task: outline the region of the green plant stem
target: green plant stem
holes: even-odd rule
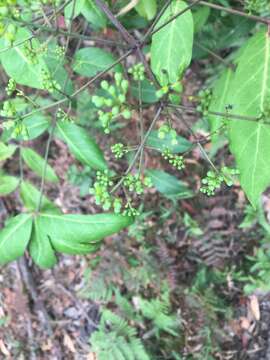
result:
[[[200,1],[201,5],[209,7],[214,9],[217,10],[223,11],[231,14],[247,18],[248,19],[258,22],[268,25],[270,24],[270,19],[264,18],[259,16],[253,15],[237,10],[230,8],[225,7],[217,4],[210,3],[205,1]]]
[[[46,144],[46,148],[44,158],[44,164],[41,181],[40,188],[40,195],[36,211],[37,213],[39,212],[41,207],[44,190],[46,173],[48,164],[48,160],[51,143],[53,139],[54,134],[57,123],[56,116],[55,117],[52,123],[51,131],[49,132],[49,136]]]
[[[146,142],[152,130],[160,116],[161,113],[163,109],[163,106],[159,106],[159,107],[147,131],[132,160],[124,175],[128,175],[134,166],[137,160],[144,148]],[[120,179],[120,180],[113,188],[111,191],[111,193],[115,192],[123,182],[124,180],[124,176]]]
[[[144,137],[144,123],[143,119],[142,102],[142,91],[141,82],[139,79],[138,83],[139,99],[139,113],[140,131],[140,140],[142,144]],[[141,173],[143,170],[143,151],[141,151],[140,157],[139,172]]]
[[[257,121],[260,120],[256,117],[244,116],[236,114],[225,113],[212,111],[208,111],[208,114],[226,118],[226,119],[230,119],[252,121]],[[179,109],[185,111],[185,112],[200,113],[200,111],[195,108],[197,107],[192,107],[180,105],[176,105],[171,103],[166,103],[166,105],[167,107]]]

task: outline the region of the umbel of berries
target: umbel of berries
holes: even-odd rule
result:
[[[131,112],[128,105],[126,103],[126,97],[128,90],[129,86],[129,82],[125,79],[121,73],[115,73],[114,78],[115,84],[110,85],[108,81],[104,80],[101,83],[101,88],[105,94],[104,96],[100,96],[96,95],[92,97],[92,101],[96,107],[100,109],[98,112],[99,119],[103,128],[105,133],[108,134],[110,133],[110,126],[113,120],[114,120],[121,116],[125,119],[131,119]]]

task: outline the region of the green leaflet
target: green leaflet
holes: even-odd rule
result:
[[[44,237],[50,238],[54,249],[59,252],[70,254],[85,254],[96,251],[100,245],[100,241],[105,237],[113,234],[130,225],[134,220],[130,217],[126,217],[121,215],[111,214],[83,215],[65,215],[45,214],[41,214],[39,221],[40,225],[45,232]]]
[[[39,267],[44,268],[51,268],[56,264],[57,260],[54,250],[52,247],[50,239],[44,226],[42,222],[42,218],[36,217],[33,223],[33,230],[30,242],[29,247],[30,254],[33,260]]]
[[[13,176],[6,175],[0,172],[0,196],[4,196],[7,195],[12,192],[16,189],[19,183],[19,179]]]
[[[231,82],[233,76],[233,72],[231,68],[226,68],[223,72],[221,76],[218,78],[214,84],[212,97],[209,109],[209,111],[215,112],[226,113],[226,106],[230,104],[226,104],[227,95],[230,88]],[[210,124],[212,136],[211,135],[212,142],[216,142],[220,139],[219,131],[224,123],[225,117],[218,116],[209,114],[208,116],[208,120]]]
[[[190,64],[192,56],[193,38],[193,20],[191,11],[186,11],[186,12],[169,23],[152,36],[151,55],[151,67],[161,85],[165,85],[169,83],[173,83],[177,81],[188,66]],[[174,0],[160,19],[154,29],[158,28],[175,15],[187,7],[186,3],[183,1]]]
[[[29,241],[31,233],[32,227],[32,215],[28,214],[21,214],[17,216],[9,219],[5,226],[0,232],[0,264],[2,265],[14,260],[18,258],[23,255]]]
[[[13,46],[8,50],[0,54],[0,59],[3,67],[8,76],[12,78],[19,84],[24,85],[35,88],[43,89],[41,73],[41,69],[47,69],[46,65],[41,55],[38,59],[40,61],[36,64],[32,64],[30,60],[26,56],[24,48],[25,40],[30,39],[32,34],[29,31],[22,27],[19,27],[16,36],[14,44],[20,44],[17,46]],[[2,38],[0,41],[0,50],[8,48],[10,46],[8,42]],[[34,49],[41,47],[39,42],[35,37],[31,42]]]
[[[3,161],[11,157],[14,153],[17,147],[18,146],[12,145],[6,145],[2,142],[0,142],[0,161]]]
[[[40,192],[35,186],[28,182],[24,181],[22,181],[20,185],[20,196],[23,203],[26,208],[30,211],[35,212],[37,209],[39,202],[40,196]],[[39,210],[45,213],[62,214],[59,208],[44,195],[43,194],[40,208],[41,209]]]
[[[156,0],[140,0],[138,4],[135,8],[137,12],[138,12],[140,16],[144,17],[148,20],[152,20],[155,16],[157,11],[157,4]]]
[[[87,131],[81,127],[67,121],[62,121],[57,123],[55,135],[64,141],[68,146],[73,155],[82,163],[91,167],[98,170],[106,170],[107,166],[106,162],[100,149],[91,137],[89,136]]]
[[[36,114],[26,118],[23,120],[23,124],[27,127],[27,132],[28,138],[26,139],[31,140],[36,138],[39,136],[47,130],[49,126],[49,118],[41,114]]]
[[[192,191],[187,187],[185,183],[179,180],[174,176],[167,173],[163,171],[155,169],[148,169],[146,172],[147,174],[151,179],[155,188],[161,193],[165,196],[170,199],[182,199],[189,198],[193,196]]]
[[[85,18],[92,26],[94,30],[105,28],[107,23],[107,19],[103,12],[99,9],[95,3],[95,0],[85,0],[84,5],[81,12],[82,14]]]
[[[84,76],[91,77],[104,70],[114,63],[116,59],[108,52],[102,49],[94,47],[90,47],[88,48],[83,48],[79,50],[75,53],[74,59],[73,70],[77,73]],[[114,70],[121,71],[121,67],[119,64],[114,67]]]
[[[33,171],[42,178],[43,174],[45,164],[45,160],[38,154],[33,150],[29,148],[22,148],[21,152],[23,159],[28,166]],[[52,182],[58,182],[58,178],[53,169],[49,164],[48,165],[47,163],[46,168],[45,180]]]
[[[74,0],[66,6],[64,10],[65,20],[68,22],[73,19],[77,17],[81,12],[82,8],[84,7],[85,1],[86,0]]]
[[[269,112],[270,88],[270,39],[265,30],[257,33],[249,40],[243,51],[241,51],[240,56],[237,62],[237,67],[228,95],[226,102],[233,106],[233,113],[244,116],[250,116],[257,117],[265,112]],[[270,125],[262,122],[243,120],[234,120],[231,119],[228,126],[230,143],[230,148],[235,157],[240,173],[240,182],[248,198],[255,208],[257,205],[261,194],[270,184],[270,170],[269,166],[270,152]]]
[[[177,140],[178,143],[176,145],[172,143],[170,135],[168,134],[165,135],[164,139],[160,139],[158,136],[158,131],[154,130],[150,134],[147,140],[146,145],[151,147],[158,151],[162,152],[166,149],[168,149],[173,153],[177,154],[178,153],[183,153],[186,151],[190,150],[192,146],[192,143],[188,141],[188,140],[181,136],[177,136],[176,140]]]

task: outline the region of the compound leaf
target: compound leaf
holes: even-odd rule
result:
[[[50,238],[54,249],[60,252],[70,254],[86,254],[95,251],[99,248],[101,240],[105,237],[118,232],[132,223],[133,218],[115,214],[80,215],[66,215],[44,214],[40,214],[40,224],[45,234],[46,238]]]

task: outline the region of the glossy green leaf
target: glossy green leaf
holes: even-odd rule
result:
[[[0,172],[0,196],[4,196],[9,194],[13,192],[17,187],[19,183],[19,179],[13,176],[6,175]]]
[[[152,169],[148,169],[147,174],[151,179],[155,188],[161,193],[168,198],[173,199],[183,199],[192,197],[193,195],[192,191],[189,189],[185,183],[179,180],[174,176],[167,173],[161,170]]]
[[[94,0],[85,0],[84,5],[81,11],[82,14],[85,18],[92,26],[94,30],[105,28],[107,23],[107,19],[105,15],[96,5]]]
[[[179,79],[185,69],[189,66],[192,57],[193,37],[193,19],[190,9],[165,26],[152,36],[151,55],[151,67],[161,85],[165,85],[168,83],[174,83]],[[175,15],[183,10],[187,7],[186,3],[182,1],[174,0],[162,16],[155,27],[155,30],[165,23]]]
[[[14,260],[15,260],[24,254],[24,252],[28,244],[30,238],[32,227],[32,215],[28,214],[21,214],[17,216],[9,219],[5,226],[0,232],[0,264],[2,265]]]
[[[137,12],[138,12],[140,16],[144,17],[148,20],[152,20],[155,16],[157,11],[157,4],[156,0],[140,0],[138,4],[135,8]]]
[[[9,158],[13,155],[17,148],[17,146],[13,145],[7,145],[0,141],[0,161],[3,161]]]
[[[160,139],[158,136],[158,131],[152,131],[149,136],[147,140],[147,146],[151,147],[161,152],[165,149],[169,149],[172,153],[183,153],[188,150],[192,148],[192,143],[183,137],[179,136],[175,137],[178,143],[176,144],[172,144],[172,140],[169,134],[165,135],[164,139]]]
[[[91,137],[90,137],[85,129],[70,122],[66,121],[62,121],[57,123],[55,135],[64,141],[68,146],[71,152],[80,162],[93,168],[99,170],[105,170],[107,167],[107,165],[103,155],[100,149]]]
[[[40,217],[36,217],[33,222],[33,230],[30,241],[29,248],[30,254],[35,264],[44,269],[53,267],[57,263],[57,259],[55,255],[55,252],[52,246],[50,237],[49,237]]]
[[[15,44],[21,44],[16,46],[13,46],[8,50],[0,54],[0,59],[3,67],[8,76],[12,78],[19,84],[24,85],[35,88],[43,89],[42,81],[41,70],[47,68],[45,63],[41,55],[38,56],[38,63],[34,64],[27,58],[26,53],[24,48],[25,44],[25,40],[29,39],[32,35],[30,31],[27,30],[23,27],[18,27],[15,38]],[[5,49],[10,46],[7,40],[1,37],[0,42],[0,52],[4,47]],[[35,37],[31,42],[33,49],[37,49],[40,48],[40,43]]]
[[[241,52],[237,64],[237,68],[231,84],[226,102],[232,106],[233,113],[243,116],[259,117],[263,113],[269,113],[270,85],[270,38],[266,29],[255,34]],[[261,194],[270,184],[270,170],[269,166],[270,152],[270,124],[259,121],[237,120],[230,119],[228,127],[230,143],[230,148],[236,159],[237,166],[240,172],[240,182],[248,198],[255,208],[257,205]]]
[[[40,192],[35,186],[28,182],[24,181],[22,181],[20,185],[20,196],[23,203],[26,208],[30,211],[34,212],[36,211],[39,204],[40,196]],[[48,213],[61,214],[61,212],[59,208],[44,195],[43,194],[40,209],[41,212]]]
[[[21,150],[22,157],[25,162],[29,167],[29,168],[42,178],[43,174],[45,164],[45,160],[38,154],[33,150],[29,148],[22,148],[22,152]],[[52,182],[58,182],[58,178],[53,169],[49,164],[47,164],[46,169],[45,180]]]
[[[221,76],[217,79],[213,87],[212,99],[210,104],[209,111],[213,112],[217,112],[226,114],[227,109],[226,109],[229,104],[226,104],[227,95],[230,88],[231,82],[233,76],[233,72],[231,68],[226,68],[223,72]],[[211,137],[213,142],[216,142],[220,136],[219,132],[224,124],[224,120],[226,120],[226,116],[223,117],[211,114],[208,115],[208,120],[210,124],[212,136]]]
[[[102,49],[93,47],[83,48],[79,50],[75,53],[73,66],[73,70],[77,73],[84,76],[91,77],[104,70],[114,63],[115,59],[113,55],[106,51]],[[114,70],[121,70],[121,66],[119,64],[114,67]]]
[[[50,239],[54,249],[59,252],[71,254],[86,254],[95,251],[99,248],[100,242],[103,238],[118,232],[133,223],[133,219],[130,217],[126,217],[121,215],[111,214],[83,215],[66,215],[40,214],[40,224],[43,230]]]

